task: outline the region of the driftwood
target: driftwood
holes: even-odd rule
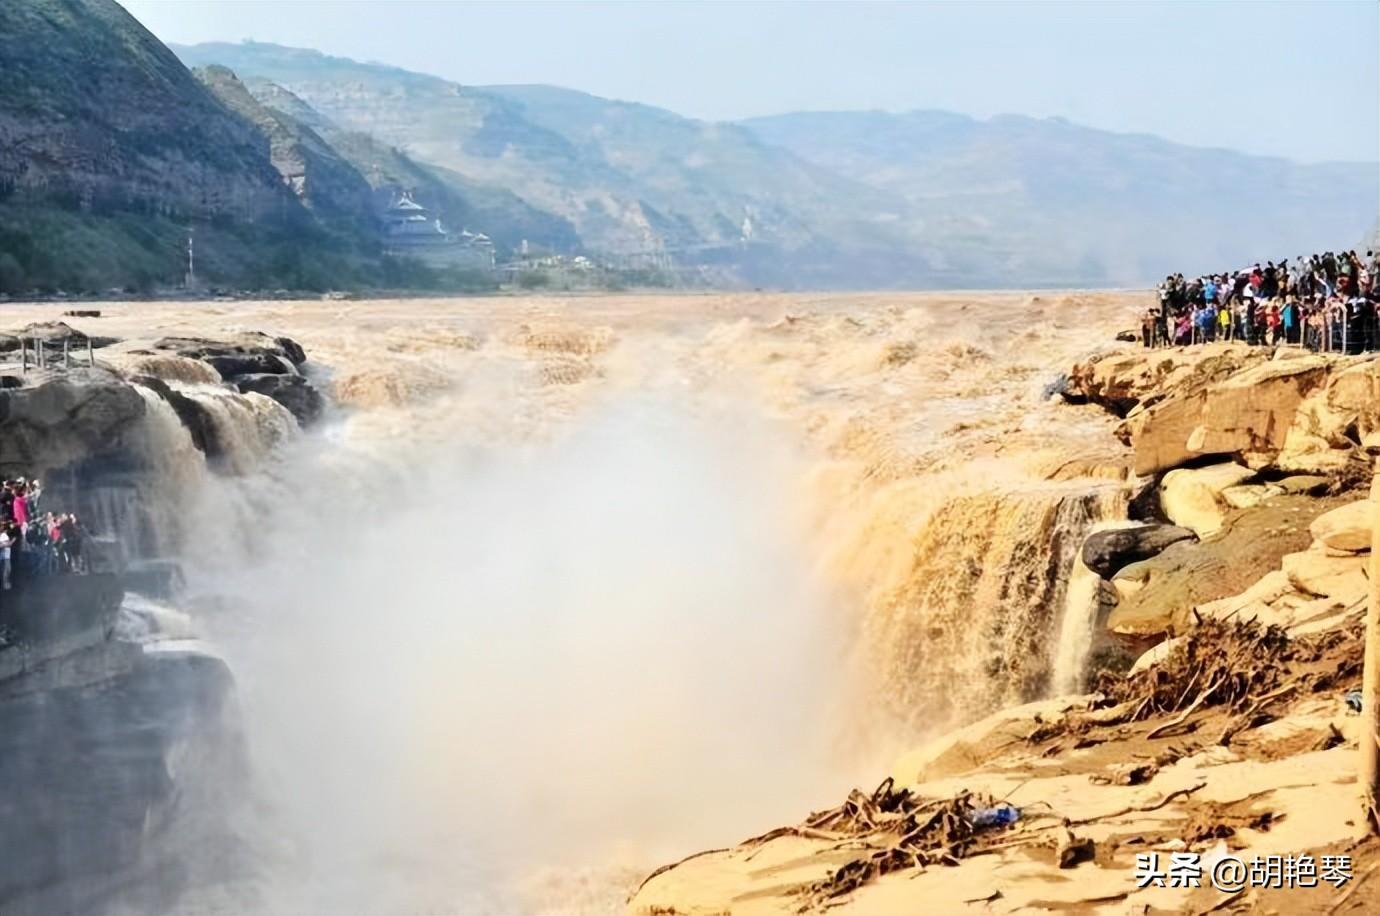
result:
[[[1204,620],[1186,633],[1184,640],[1163,661],[1129,678],[1104,676],[1096,686],[1111,707],[1069,719],[1069,730],[1078,731],[1112,722],[1137,722],[1172,715],[1145,734],[1149,740],[1164,737],[1196,727],[1190,720],[1203,709],[1224,708],[1231,717],[1218,739],[1218,744],[1228,745],[1237,733],[1270,722],[1275,717],[1266,710],[1274,703],[1307,691],[1323,691],[1349,681],[1360,664],[1349,655],[1360,653],[1355,634],[1336,630],[1292,640],[1280,627],[1264,627],[1253,621]],[[1342,652],[1335,666],[1299,676],[1298,670],[1344,646],[1356,645],[1358,653]]]
[[[960,859],[1010,844],[999,842],[1008,832],[1005,826],[974,826],[974,814],[1000,803],[985,794],[963,793],[953,798],[923,799],[899,787],[888,777],[870,794],[854,789],[840,806],[812,813],[798,826],[777,829],[745,841],[742,847],[759,847],[780,836],[800,836],[834,841],[833,850],[858,846],[862,853],[819,880],[797,887],[800,912],[828,908],[839,898],[890,872],[939,864],[956,864]]]

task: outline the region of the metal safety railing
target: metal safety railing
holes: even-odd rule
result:
[[[26,372],[30,369],[32,355],[32,365],[37,369],[51,369],[56,368],[69,369],[73,368],[73,350],[71,337],[63,337],[60,356],[50,352],[50,343],[42,338],[30,337],[20,337],[20,351],[21,371]],[[87,367],[95,367],[94,348],[90,337],[84,338]]]

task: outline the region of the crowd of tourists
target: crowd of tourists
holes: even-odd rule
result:
[[[1142,317],[1141,337],[1145,347],[1188,345],[1217,341],[1238,341],[1258,345],[1293,344],[1315,350],[1357,353],[1380,349],[1380,252],[1366,251],[1363,257],[1355,251],[1328,252],[1239,269],[1185,280],[1181,273],[1167,277],[1158,287],[1159,303]]]
[[[84,548],[86,533],[75,513],[41,512],[42,486],[40,481],[20,478],[4,481],[0,489],[0,590],[10,590],[16,582],[26,578],[63,573],[85,574],[88,570]]]

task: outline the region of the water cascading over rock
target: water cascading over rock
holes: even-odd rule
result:
[[[924,731],[976,717],[1004,705],[1028,701],[1048,692],[1060,642],[1070,577],[1084,538],[1095,523],[1117,511],[1123,498],[1115,485],[1074,482],[1000,492],[991,491],[962,494],[940,504],[912,535],[910,562],[895,587],[875,598],[864,622],[864,640],[876,667],[877,687],[893,715],[915,730]]]

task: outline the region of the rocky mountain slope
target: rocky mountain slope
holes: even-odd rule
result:
[[[251,254],[253,243],[235,237],[232,227],[255,224],[260,231],[298,233],[308,224],[268,160],[268,145],[262,136],[216,101],[163,45],[115,3],[104,0],[28,0],[0,5],[0,252],[0,291],[20,291],[34,284],[93,288],[150,282],[180,273],[189,221],[217,225],[206,244],[207,270],[228,269]]]
[[[282,180],[305,207],[352,232],[362,232],[372,217],[372,188],[355,167],[328,144],[313,127],[294,116],[260,103],[234,73],[224,67],[212,66],[196,71],[196,76],[229,109],[258,130],[268,140],[270,161]]]
[[[376,211],[393,190],[409,187],[450,226],[490,235],[503,255],[527,242],[537,250],[602,255],[631,267],[672,264],[724,282],[789,287],[921,287],[1134,285],[1175,269],[1198,270],[1346,244],[1374,224],[1378,182],[1375,164],[1306,166],[1077,127],[1062,121],[1004,117],[982,122],[947,114],[818,113],[785,115],[737,124],[706,123],[654,108],[548,86],[470,87],[412,71],[267,44],[211,44],[176,48],[183,62],[203,69],[201,81],[113,0],[18,0],[0,11],[0,291],[148,289],[181,281],[189,226],[196,234],[200,277],[211,285],[293,288],[444,285],[457,278],[382,257]]]
[[[315,132],[328,143],[333,153],[347,161],[373,190],[376,203],[386,202],[390,192],[407,188],[449,226],[488,234],[504,252],[516,250],[524,240],[540,249],[568,252],[580,249],[580,238],[567,221],[534,207],[509,190],[473,180],[451,170],[417,161],[400,149],[364,132],[347,130],[328,119],[290,91],[267,79],[250,77],[243,84],[258,103],[273,112]]]
[[[550,86],[471,88],[415,72],[271,45],[247,43],[176,48],[189,65],[224,64],[247,78],[260,77],[279,84],[342,128],[370,135],[416,159],[476,182],[509,189],[533,207],[570,222],[585,249],[612,254],[670,253],[681,263],[733,262],[760,279],[776,259],[807,272],[829,246],[900,253],[903,240],[884,217],[885,196],[808,164],[735,126],[701,123],[647,106],[615,102]],[[825,271],[838,278],[838,256]]]
[[[587,249],[609,252],[669,251],[681,263],[731,263],[748,279],[790,285],[1044,285],[1135,284],[1177,269],[1206,269],[1349,243],[1373,222],[1378,179],[1374,163],[1308,166],[1079,127],[1058,119],[999,117],[985,122],[947,113],[801,113],[732,124],[703,123],[662,110],[549,86],[464,86],[424,74],[274,45],[249,42],[175,48],[191,64],[219,63],[281,84],[344,128],[371,134],[425,162],[511,191],[538,209],[568,220]]]
[[[987,262],[993,271],[1027,276],[1033,281],[1056,276],[1073,264],[1085,281],[1119,283],[1133,278],[1156,279],[1171,270],[1206,271],[1350,244],[1374,221],[1380,174],[1375,163],[1300,164],[1217,149],[1185,147],[1150,136],[1092,130],[1063,120],[1002,116],[983,121],[945,112],[919,111],[906,113],[866,112],[795,113],[746,121],[744,125],[766,142],[788,149],[810,162],[865,183],[909,205],[912,218],[953,240],[945,263],[961,264],[963,257]]]
[[[205,286],[312,289],[446,284],[449,275],[382,256],[375,193],[387,180],[369,156],[358,165],[315,130],[328,124],[304,106],[288,112],[263,104],[226,68],[207,68],[197,77],[113,0],[25,0],[0,6],[0,295],[52,291],[105,291],[114,286],[139,291],[180,285],[186,272],[188,235],[195,236],[197,280]],[[532,214],[511,194],[470,191],[463,182],[428,175],[442,209],[501,215],[505,225],[523,227]],[[570,240],[556,220],[555,239]]]

